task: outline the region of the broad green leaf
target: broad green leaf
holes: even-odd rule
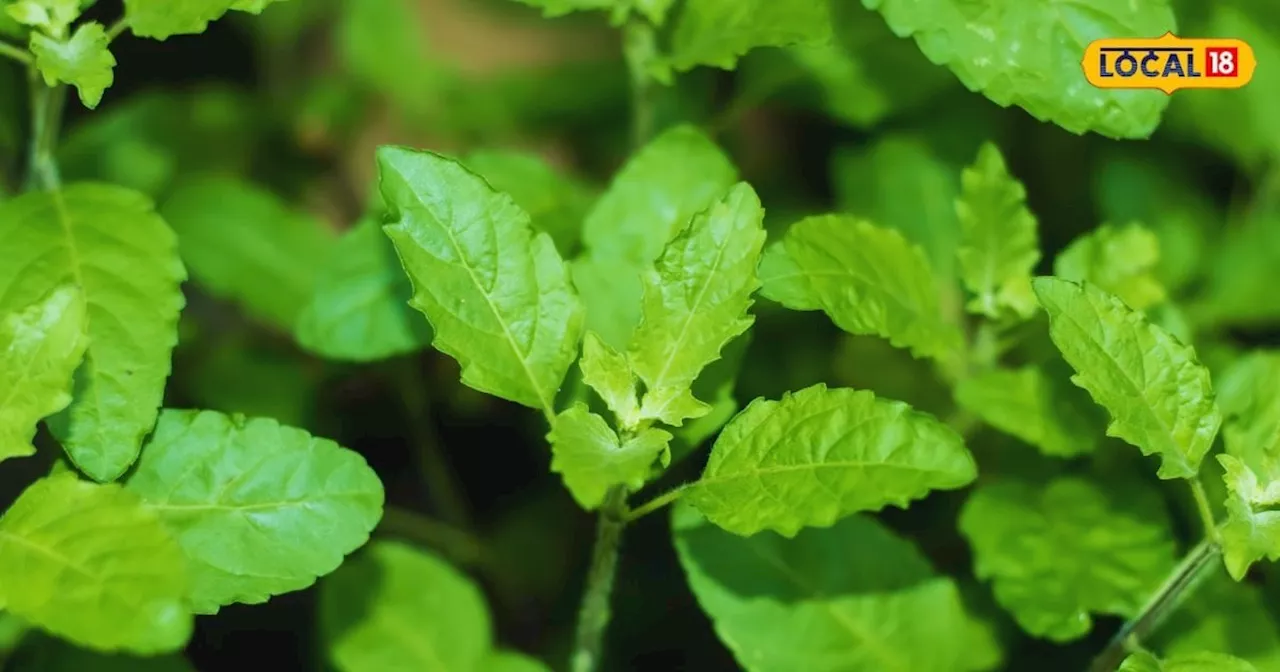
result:
[[[1016,369],[993,369],[962,380],[955,388],[956,401],[961,406],[995,428],[1039,448],[1045,455],[1068,458],[1091,453],[1099,444],[1099,432],[1104,424],[1097,421],[1096,406],[1076,388],[1036,366],[1026,366]]]
[[[321,268],[311,296],[299,314],[294,329],[295,338],[304,349],[327,358],[359,362],[376,361],[422,349],[431,342],[430,326],[407,306],[413,290],[399,263],[395,250],[376,219],[366,218],[341,237]]]
[[[898,347],[909,348],[917,357],[947,358],[961,346],[961,333],[943,319],[932,271],[923,251],[892,229],[879,227],[865,220],[845,215],[822,215],[805,218],[791,226],[782,240],[768,249],[761,267],[762,295],[797,311],[820,307],[838,327],[852,334],[882,336]],[[801,285],[806,286],[810,296],[805,297]]]
[[[668,242],[698,213],[708,208],[737,181],[737,171],[722,150],[702,131],[683,124],[667,130],[635,153],[626,163],[586,216],[582,231],[584,251],[572,264],[573,279],[587,307],[587,325],[615,350],[626,350],[640,317],[643,288],[641,274],[661,255]]]
[[[994,144],[983,144],[974,164],[965,170],[962,176],[962,194],[955,204],[962,234],[961,245],[957,253],[962,279],[966,287],[976,295],[968,305],[968,310],[993,318],[1001,318],[1008,310],[1025,319],[1032,315],[1038,306],[1030,286],[1031,276],[1040,257],[1036,217],[1026,208],[1026,190],[1017,179],[1010,175],[1000,152]]]
[[[274,326],[291,332],[300,312],[314,293],[321,263],[330,257],[337,245],[337,236],[315,217],[292,209],[278,197],[262,188],[235,177],[212,175],[188,178],[177,185],[162,205],[160,210],[178,234],[181,254],[191,271],[193,279],[212,294],[238,302],[248,313]]]
[[[706,211],[694,217],[688,227],[670,243],[655,266],[644,273],[644,295],[641,321],[634,333],[627,360],[646,388],[640,411],[641,417],[679,426],[685,419],[703,416],[710,408],[692,397],[691,386],[706,366],[720,358],[721,348],[750,328],[755,318],[747,313],[753,302],[751,296],[760,285],[755,273],[766,237],[762,226],[764,211],[753,189],[742,182]]]
[[[528,215],[507,195],[494,191],[479,177],[456,162],[435,154],[388,146],[377,151],[382,194],[390,211],[387,231],[414,286],[413,307],[425,314],[435,330],[434,347],[458,360],[462,367],[462,382],[471,388],[543,411],[549,420],[555,414],[551,403],[577,353],[584,326],[584,309],[570,282],[568,270],[547,233],[534,233]]]
[[[954,203],[961,195],[960,167],[943,162],[926,139],[908,135],[889,134],[862,151],[837,150],[833,158],[832,173],[837,202],[840,210],[869,220],[879,225],[900,230],[906,238],[924,249],[941,285],[950,285],[956,272],[957,251],[961,240],[961,231]]]
[[[973,549],[975,575],[992,582],[996,599],[1027,633],[1059,643],[1083,637],[1092,627],[1092,613],[1134,617],[1176,563],[1175,551],[1168,514],[1158,493],[1138,483],[1100,484],[1073,477],[1063,477],[1044,485],[1015,481],[1002,481],[980,486],[969,498],[961,511],[959,527]]]
[[[1216,456],[1224,470],[1224,477],[1228,492],[1226,503],[1228,518],[1222,530],[1224,560],[1232,577],[1238,581],[1243,579],[1250,565],[1260,559],[1280,560],[1280,393],[1274,387],[1280,371],[1280,353],[1259,351],[1242,358],[1227,375],[1233,386],[1221,404],[1228,419],[1224,428],[1225,454]]]
[[[39,33],[32,33],[30,45],[37,67],[48,87],[62,82],[75,86],[82,103],[89,109],[96,108],[106,90],[112,85],[114,79],[113,70],[117,62],[109,50],[110,41],[103,26],[96,22],[88,22],[77,27],[73,35],[64,40],[50,37]]]
[[[1104,89],[1093,87],[1085,79],[1080,60],[1090,41],[1125,36],[1154,37],[1177,30],[1175,17],[1166,0],[1138,3],[1118,3],[1107,0],[1086,0],[1062,8],[1051,0],[1004,0],[978,11],[962,0],[861,0],[866,7],[879,11],[891,29],[901,37],[913,37],[921,50],[932,62],[949,67],[966,87],[1003,106],[1017,105],[1039,120],[1052,122],[1076,134],[1092,131],[1111,138],[1147,138],[1156,128],[1170,97],[1159,91]]]
[[[124,0],[125,16],[130,29],[136,36],[163,40],[175,35],[199,34],[206,30],[208,23],[218,19],[232,9],[258,14],[267,6],[278,0]]]
[[[481,662],[491,654],[492,628],[483,593],[473,581],[434,555],[397,542],[380,541],[353,558],[320,585],[320,629],[330,660],[339,672],[422,672],[426,670],[481,672]]]
[[[486,672],[550,672],[550,668],[539,660],[523,654],[512,652],[496,652],[486,658],[482,669]]]
[[[835,388],[819,384],[783,396],[780,401],[754,400],[725,427],[714,444],[706,469],[686,497],[713,523],[743,537],[768,529],[790,537],[804,527],[825,527],[850,514],[862,511],[877,511],[891,504],[903,508],[934,490],[952,490],[969,484],[978,476],[974,460],[958,434],[931,416],[915,411],[902,402],[879,399],[869,391]]]
[[[621,484],[634,491],[642,486],[657,462],[666,467],[670,459],[669,443],[672,437],[668,432],[651,427],[621,439],[602,417],[589,411],[585,404],[576,404],[557,416],[547,437],[552,449],[551,471],[562,474],[566,485],[576,500],[584,509],[593,510],[599,507],[610,488]]]
[[[120,654],[108,654],[76,647],[50,636],[38,636],[23,644],[22,648],[8,660],[6,670],[17,672],[198,672],[180,653],[144,657]]]
[[[1054,275],[1073,281],[1087,281],[1118,297],[1134,310],[1144,310],[1161,303],[1167,298],[1165,288],[1154,275],[1160,258],[1159,239],[1149,230],[1136,222],[1120,227],[1105,224],[1075,240],[1056,257],[1054,265]]]
[[[596,392],[614,414],[621,428],[634,429],[640,421],[638,400],[636,393],[636,378],[626,355],[613,349],[593,332],[589,331],[585,334],[582,355],[579,362],[584,382]]]
[[[576,252],[583,222],[594,200],[594,194],[585,184],[559,172],[537,155],[505,150],[493,150],[472,151],[462,160],[466,166],[481,176],[498,191],[509,194],[517,204],[530,215],[533,225],[551,236],[562,256],[568,257]]]
[[[176,341],[178,315],[185,302],[179,286],[187,274],[178,256],[176,238],[146,196],[127,189],[97,184],[73,184],[55,192],[31,193],[0,203],[0,245],[7,263],[0,265],[0,313],[11,312],[31,304],[65,283],[78,286],[86,300],[89,343],[84,362],[77,372],[74,400],[67,410],[49,419],[49,426],[77,467],[95,480],[107,481],[119,478],[137,457],[144,436],[152,430],[170,369],[170,353]]]
[[[920,551],[869,516],[853,516],[824,529],[809,529],[790,539],[766,532],[743,538],[709,525],[691,507],[675,506],[673,528],[676,549],[692,590],[719,636],[746,672],[962,672],[994,669],[1001,654],[992,633],[966,612],[954,581],[935,572]]]
[[[74,373],[82,360],[88,341],[85,331],[86,311],[83,295],[74,285],[57,288],[42,300],[21,311],[4,316],[0,321],[0,459],[33,455],[36,450],[32,443],[39,420],[65,409],[72,400],[70,392]]]
[[[1249,661],[1262,670],[1280,670],[1280,626],[1269,611],[1267,601],[1256,586],[1232,581],[1223,569],[1205,579],[1151,636],[1150,648],[1165,655],[1174,656],[1206,650],[1228,653]]]
[[[1207,369],[1198,362],[1193,348],[1182,344],[1117,298],[1087,283],[1082,285],[1050,276],[1034,279],[1033,287],[1050,320],[1050,337],[1076,373],[1071,380],[1090,394],[1113,417],[1106,433],[1138,447],[1144,455],[1160,455],[1159,478],[1194,478],[1222,423]]]
[[[1257,668],[1248,662],[1229,655],[1209,652],[1199,652],[1182,654],[1162,660],[1147,652],[1140,652],[1130,655],[1123,663],[1117,672],[1259,672]]]
[[[39,480],[26,489],[0,519],[0,601],[10,612],[68,641],[105,652],[122,651],[148,656],[181,649],[192,633],[193,619],[184,602],[187,586],[186,567],[180,548],[153,513],[145,508],[139,498],[116,484],[93,484],[66,473]]]
[[[709,207],[737,182],[737,172],[727,156],[706,134],[692,126],[680,125],[665,131],[634,154],[614,177],[610,185],[588,214],[583,225],[583,242],[591,254],[614,260],[625,260],[642,266],[658,259],[668,242],[699,212]],[[623,347],[605,338],[614,347]]]
[[[686,0],[674,20],[670,44],[662,67],[684,72],[702,64],[732,71],[741,56],[757,47],[780,47],[803,43],[819,43],[829,40],[832,34],[830,9],[827,0]]]
[[[338,567],[346,555],[363,545],[381,516],[384,494],[380,480],[359,454],[270,419],[251,419],[208,411],[165,410],[126,487],[139,495],[176,536],[189,562],[191,579],[189,602],[198,613],[216,613],[219,607],[233,603],[259,604],[272,596],[305,588]]]

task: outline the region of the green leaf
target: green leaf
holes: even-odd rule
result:
[[[719,359],[722,347],[749,329],[755,318],[747,313],[753,302],[751,296],[760,285],[755,273],[766,237],[763,227],[764,211],[753,189],[741,182],[705,212],[695,216],[687,228],[670,243],[655,267],[645,272],[642,317],[633,337],[628,357],[631,367],[646,387],[640,410],[641,417],[679,426],[687,418],[701,417],[711,408],[693,397],[689,389],[707,365]]]
[[[958,404],[993,427],[1040,449],[1045,455],[1070,458],[1094,452],[1099,443],[1097,409],[1085,395],[1062,378],[1052,376],[1039,366],[1025,366],[1017,369],[992,369],[962,380],[955,388],[955,397]]]
[[[970,311],[992,318],[1000,318],[1009,310],[1022,319],[1030,317],[1038,307],[1030,285],[1032,273],[1040,258],[1036,219],[1025,205],[1026,190],[1017,179],[1010,175],[1000,152],[994,144],[982,145],[974,164],[965,170],[962,176],[962,194],[955,204],[962,235],[961,245],[957,253],[963,282],[976,295],[967,306]]]
[[[678,555],[697,601],[710,618],[720,638],[747,672],[963,672],[993,669],[1001,655],[992,634],[966,612],[954,581],[936,573],[922,553],[869,516],[853,516],[824,529],[809,529],[790,539],[767,533],[742,538],[707,524],[694,510],[682,504],[674,508],[673,532]]]
[[[852,334],[882,336],[898,347],[908,348],[918,357],[944,359],[961,348],[961,333],[943,319],[932,271],[923,251],[892,229],[878,227],[867,221],[847,215],[821,215],[808,217],[792,225],[782,240],[770,246],[761,265],[762,295],[795,310],[809,310],[819,306],[839,328]]]
[[[974,460],[957,433],[931,416],[915,411],[902,402],[879,399],[869,391],[831,389],[819,384],[783,396],[780,401],[754,400],[725,427],[713,446],[707,466],[687,497],[711,522],[743,537],[768,529],[793,537],[802,527],[828,527],[841,518],[860,511],[877,511],[889,505],[905,508],[911,500],[922,498],[932,490],[950,490],[966,486],[978,476]]]
[[[144,507],[138,497],[115,484],[92,484],[67,473],[42,479],[27,488],[0,519],[0,604],[16,615],[64,639],[105,652],[124,651],[147,656],[182,649],[192,633],[193,619],[183,602],[188,584],[181,550],[153,513]]]
[[[86,308],[83,296],[75,286],[67,285],[54,290],[47,297],[23,310],[3,317],[0,321],[0,371],[6,372],[0,378],[0,459],[33,455],[36,451],[32,442],[39,420],[65,409],[72,400],[70,392],[74,372],[81,362],[88,343],[86,332]]]
[[[256,340],[252,332],[226,335],[211,343],[192,343],[185,350],[188,360],[179,362],[175,367],[186,372],[180,380],[184,385],[184,392],[195,407],[217,409],[225,413],[238,413],[251,417],[270,417],[286,425],[306,426],[311,423],[322,381],[323,371],[317,369],[309,359],[284,343]]]
[[[604,10],[619,6],[623,6],[634,0],[515,0],[516,2],[543,10],[543,16],[551,18],[563,16],[572,13],[581,11]]]
[[[345,555],[362,546],[381,517],[384,495],[381,482],[359,454],[270,419],[250,419],[207,411],[165,410],[127,485],[173,531],[187,557],[191,572],[190,603],[198,613],[215,613],[220,606],[235,603],[259,604],[272,596],[305,588],[340,565]]]
[[[787,46],[799,43],[819,43],[830,39],[832,34],[830,10],[827,0],[686,0],[675,20],[670,44],[662,69],[669,67],[682,72],[703,65],[729,70],[734,69],[739,58],[754,48]]]
[[[8,659],[9,664],[5,669],[20,672],[28,670],[34,672],[196,672],[195,668],[179,653],[156,656],[140,656],[100,653],[89,649],[79,648],[50,636],[31,637],[17,653]]]
[[[1197,361],[1194,349],[1181,343],[1115,297],[1087,283],[1083,285],[1047,276],[1033,280],[1033,287],[1050,320],[1050,337],[1076,373],[1071,381],[1089,392],[1095,402],[1107,410],[1113,419],[1106,432],[1139,448],[1144,455],[1160,455],[1159,478],[1194,478],[1222,423],[1207,369]]]
[[[667,244],[696,214],[708,208],[737,182],[737,171],[723,151],[707,135],[692,126],[680,125],[665,131],[631,156],[587,215],[582,227],[585,252],[572,263],[573,280],[587,306],[587,326],[615,350],[627,350],[633,331],[640,320],[643,291],[642,274],[662,253]]]
[[[614,414],[620,427],[633,430],[640,422],[639,405],[636,393],[636,378],[625,355],[613,349],[594,332],[589,331],[585,334],[582,355],[579,362],[584,382],[596,392]]]
[[[299,314],[294,329],[295,338],[304,349],[330,359],[363,362],[381,360],[419,350],[431,343],[431,331],[428,324],[407,305],[413,290],[400,265],[394,249],[375,218],[365,218],[340,238],[325,264],[321,267],[310,298]]]
[[[1130,655],[1123,663],[1117,672],[1258,672],[1258,669],[1246,661],[1224,654],[1205,652],[1188,653],[1161,660],[1146,651]]]
[[[656,462],[665,467],[670,461],[669,443],[672,437],[668,432],[652,428],[648,428],[621,440],[602,417],[589,411],[585,404],[578,403],[555,417],[552,430],[547,436],[552,448],[551,471],[563,475],[565,483],[576,500],[584,509],[593,510],[600,506],[608,489],[621,484],[634,491],[640,488],[651,473]]]
[[[466,166],[483,177],[496,190],[510,195],[517,204],[530,215],[533,225],[551,236],[562,256],[568,257],[577,251],[583,222],[593,203],[595,195],[586,185],[559,172],[537,155],[494,149],[473,151],[462,160]]]
[[[199,34],[205,31],[209,23],[218,19],[232,9],[256,14],[277,0],[124,0],[125,16],[130,29],[136,36],[163,40],[175,35]]]
[[[1184,602],[1168,618],[1151,637],[1151,648],[1165,655],[1175,656],[1204,650],[1219,651],[1246,659],[1262,670],[1280,669],[1280,627],[1269,611],[1267,601],[1256,586],[1232,581],[1223,569],[1205,579]]]
[[[1028,634],[1061,643],[1083,637],[1092,627],[1091,613],[1134,617],[1175,564],[1175,551],[1167,513],[1158,492],[1137,482],[1106,485],[1064,476],[1045,485],[1014,481],[1002,481],[980,486],[969,498],[961,511],[959,527],[973,549],[975,575],[992,582],[996,599]]]
[[[1118,228],[1105,224],[1073,241],[1055,258],[1054,275],[1073,281],[1087,281],[1118,297],[1134,310],[1144,310],[1161,303],[1167,298],[1164,287],[1154,275],[1160,258],[1159,240],[1151,231],[1136,222]]]
[[[113,69],[117,62],[109,50],[110,41],[103,26],[96,22],[89,22],[80,25],[69,39],[63,40],[52,38],[39,33],[32,33],[30,45],[37,67],[48,87],[62,82],[75,86],[82,103],[89,109],[96,108],[105,92],[114,82]]]
[[[152,430],[170,369],[170,353],[175,343],[178,315],[185,302],[179,286],[187,274],[178,256],[175,236],[145,196],[127,189],[97,184],[74,184],[55,192],[31,193],[0,203],[0,246],[8,263],[0,264],[0,314],[24,308],[66,283],[78,286],[86,300],[89,343],[84,363],[78,370],[73,402],[66,411],[50,419],[49,426],[77,467],[97,481],[118,479],[136,458],[144,436]]]
[[[1061,7],[1052,0],[1002,1],[979,12],[962,0],[863,0],[864,5],[881,13],[892,30],[901,37],[913,37],[923,53],[935,63],[949,67],[969,90],[982,93],[1001,106],[1017,105],[1036,118],[1056,124],[1076,134],[1092,131],[1111,138],[1145,138],[1155,130],[1170,98],[1161,91],[1100,89],[1086,82],[1079,58],[1092,40],[1121,36],[1154,37],[1177,30],[1174,14],[1165,0],[1129,4],[1098,0],[1083,0],[1077,5]]]
[[[321,261],[328,259],[336,247],[337,236],[315,217],[292,209],[278,197],[260,187],[231,176],[209,175],[189,178],[176,186],[160,208],[179,236],[181,254],[196,281],[213,295],[238,302],[252,315],[290,333],[300,313],[315,290]]]
[[[320,594],[320,630],[328,650],[328,656],[339,672],[420,672],[428,670],[479,672],[492,646],[492,627],[483,594],[474,582],[434,555],[397,542],[382,541],[372,544],[322,583]]]
[[[516,652],[497,652],[485,659],[482,669],[488,672],[550,672],[550,668],[539,660]]]
[[[1224,429],[1225,454],[1218,455],[1228,492],[1226,507],[1228,518],[1222,529],[1224,561],[1232,577],[1238,581],[1243,579],[1250,565],[1261,559],[1280,560],[1280,395],[1273,387],[1280,372],[1280,353],[1259,350],[1243,358],[1226,374],[1232,386],[1221,404],[1228,419]]]
[[[570,282],[568,270],[547,233],[534,233],[528,216],[510,197],[492,190],[481,178],[454,161],[436,154],[388,146],[377,152],[382,194],[390,211],[387,231],[414,286],[413,307],[425,313],[435,330],[434,347],[460,361],[464,385],[542,411],[550,419],[554,414],[552,403],[570,365],[576,359],[584,325],[584,309]]]
[[[334,42],[337,59],[345,73],[362,86],[388,99],[409,114],[429,114],[435,105],[432,98],[441,94],[441,82],[446,76],[441,66],[429,52],[417,5],[407,0],[362,0],[341,3],[334,27]]]

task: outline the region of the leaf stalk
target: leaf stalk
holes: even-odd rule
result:
[[[605,635],[611,615],[610,603],[623,532],[626,525],[624,518],[627,491],[623,486],[616,486],[609,491],[601,508],[597,530],[597,535],[580,610],[574,649],[570,667],[573,672],[595,672],[600,669],[603,660]]]

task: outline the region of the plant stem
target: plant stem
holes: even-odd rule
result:
[[[30,66],[34,63],[34,59],[32,55],[25,50],[21,48],[0,40],[0,56],[6,57],[14,60],[24,65]]]
[[[1126,622],[1100,654],[1094,660],[1089,672],[1114,672],[1133,648],[1155,629],[1166,616],[1173,611],[1196,584],[1197,580],[1219,555],[1220,546],[1207,537],[1189,552],[1135,617]]]
[[[27,189],[32,190],[56,190],[61,184],[56,158],[56,145],[66,94],[66,87],[61,85],[54,87],[45,85],[39,73],[32,67],[29,73],[31,105],[31,138]]]
[[[623,516],[624,522],[629,523],[633,522],[646,515],[664,507],[676,501],[682,496],[689,486],[685,484],[656,497],[655,497],[639,507],[627,511]]]
[[[128,24],[126,18],[122,17],[110,25],[106,30],[106,34],[108,42],[112,42],[121,35],[124,31],[128,29]]]
[[[1195,500],[1206,538],[1219,545],[1221,541],[1207,493],[1201,480],[1197,477],[1188,481]]]
[[[631,141],[633,149],[638,149],[647,143],[654,130],[654,82],[647,69],[649,62],[655,57],[656,39],[653,27],[641,20],[633,18],[624,26],[624,54],[630,76],[631,90]]]
[[[580,610],[571,663],[571,672],[595,672],[600,669],[603,658],[605,635],[611,614],[610,602],[622,536],[626,523],[624,519],[627,490],[619,485],[609,491],[601,508],[597,530],[597,535]]]
[[[440,517],[450,524],[465,528],[470,528],[470,517],[466,500],[459,488],[452,468],[443,453],[441,443],[433,425],[430,410],[431,402],[418,376],[419,368],[413,365],[415,360],[393,362],[389,367],[407,416],[415,456],[432,505]]]
[[[460,564],[467,565],[483,564],[486,553],[484,544],[467,532],[413,511],[387,506],[378,528],[381,532],[410,540],[440,551]]]

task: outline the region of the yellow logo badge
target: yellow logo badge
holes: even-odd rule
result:
[[[1113,38],[1096,40],[1085,49],[1082,65],[1087,81],[1096,87],[1114,89],[1160,89],[1168,95],[1181,88],[1241,88],[1250,81],[1256,67],[1254,52],[1248,44],[1238,39],[1186,39],[1168,33],[1156,39]]]

